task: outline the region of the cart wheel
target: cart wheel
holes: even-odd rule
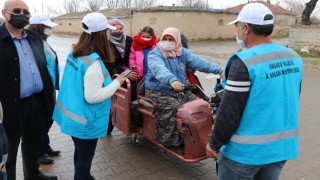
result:
[[[138,141],[137,139],[138,135],[136,134],[134,134],[130,137],[132,137],[132,141],[135,145]]]

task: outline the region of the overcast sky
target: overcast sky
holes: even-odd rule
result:
[[[63,11],[63,4],[64,0],[24,0],[27,4],[29,7],[30,12],[33,14],[37,12],[40,12],[47,13],[47,8],[48,6],[53,7],[56,9],[61,8]],[[245,3],[249,0],[208,0],[209,4],[209,6],[214,8],[221,9],[222,9],[238,5],[244,3]],[[173,3],[177,4],[178,0],[160,0],[161,3],[159,4],[166,5],[172,5]],[[1,5],[1,9],[3,9],[3,5],[5,1],[6,0],[0,0]],[[272,3],[276,2],[276,0],[271,0]],[[3,16],[1,15],[0,15],[1,18]],[[263,0],[265,1],[267,0]]]

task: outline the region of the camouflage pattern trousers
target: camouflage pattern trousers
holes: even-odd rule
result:
[[[172,93],[166,93],[158,91],[150,90],[146,90],[146,96],[157,103],[157,107],[155,113],[156,118],[157,122],[157,131],[156,136],[160,143],[166,146],[178,146],[183,144],[183,140],[176,127],[176,115],[177,109],[185,103],[196,99],[196,96],[190,92]]]

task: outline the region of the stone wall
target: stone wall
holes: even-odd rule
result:
[[[168,27],[175,27],[185,34],[188,40],[205,40],[210,39],[214,40],[217,39],[221,40],[228,39],[235,39],[236,28],[233,25],[229,26],[227,24],[237,18],[237,14],[217,13],[209,13],[201,11],[137,11],[130,17],[121,18],[125,25],[124,30],[127,35],[134,35],[145,26],[149,26],[153,28],[158,36],[160,36],[163,30]],[[82,24],[81,26],[82,16],[77,18],[57,18],[52,20],[59,25],[54,28],[55,33],[80,34],[82,31]],[[273,37],[280,37],[289,36],[289,27],[294,21],[295,17],[291,16],[286,16],[278,16],[276,22],[274,30],[272,34]]]
[[[290,27],[289,43],[289,47],[295,50],[301,50],[301,48],[305,48],[313,52],[320,52],[320,26],[316,25],[296,25]]]
[[[230,22],[235,19],[236,19],[237,15],[233,15],[218,13],[192,12],[168,12],[164,11],[156,12],[149,12],[139,11],[133,14],[132,29],[132,33],[135,34],[144,26],[150,26],[154,29],[156,34],[160,36],[163,30],[168,27],[175,27],[180,30],[180,32],[184,33],[186,37],[190,40],[195,40],[218,39],[227,39],[235,37],[235,30],[234,26],[229,26],[226,24]]]
[[[287,37],[289,36],[289,32],[290,26],[286,25],[275,25],[273,31],[274,32],[270,35],[273,37]]]

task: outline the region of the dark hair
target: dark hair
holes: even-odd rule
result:
[[[42,24],[31,24],[28,28],[28,29],[36,32],[40,35],[43,40],[46,40],[48,36],[45,34],[44,33],[44,29],[48,26],[46,26]]]
[[[263,25],[259,25],[249,24],[250,27],[251,25],[253,32],[257,35],[259,35],[268,36],[272,34],[274,26],[274,24]],[[267,14],[264,18],[264,20],[271,20],[273,19],[273,15],[269,14]]]
[[[72,54],[75,57],[89,55],[94,52],[96,52],[101,58],[104,62],[113,62],[114,60],[114,55],[109,43],[107,32],[107,29],[97,32],[93,32],[90,34],[88,34],[84,32],[81,34],[77,43],[72,45],[73,49]],[[88,27],[83,24],[84,29],[88,29]]]
[[[151,35],[151,36],[155,36],[153,35],[155,34],[153,29],[151,27],[147,26],[143,27],[143,29],[139,32],[142,33],[147,33]]]
[[[183,47],[187,49],[188,49],[188,42],[186,36],[182,33],[180,33],[182,46]]]

